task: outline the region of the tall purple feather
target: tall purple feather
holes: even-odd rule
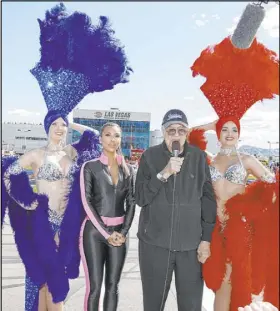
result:
[[[45,21],[38,20],[41,32],[40,40],[41,48],[41,57],[40,61],[31,71],[38,81],[47,105],[48,110],[61,110],[70,112],[81,100],[85,95],[95,92],[100,92],[112,89],[116,84],[128,82],[128,78],[132,69],[128,66],[128,62],[122,45],[114,36],[114,31],[111,27],[107,17],[101,16],[98,25],[92,25],[90,17],[83,13],[75,12],[69,16],[64,5],[61,4],[46,12]],[[69,83],[60,83],[61,78]]]

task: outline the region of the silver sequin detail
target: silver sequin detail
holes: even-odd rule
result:
[[[71,111],[72,111],[77,104],[89,93],[90,83],[90,79],[84,75],[80,73],[76,73],[70,70],[64,69],[60,69],[55,72],[49,68],[43,69],[37,64],[31,71],[37,80],[39,84],[48,108],[48,110],[56,110],[67,115]]]
[[[219,154],[229,156],[235,152],[236,152],[236,149],[234,148],[220,148]]]
[[[39,292],[39,286],[34,283],[31,278],[27,275],[26,274],[25,285],[25,310],[28,311],[34,310],[34,305],[38,296]]]
[[[59,228],[62,222],[64,214],[59,214],[54,210],[49,209],[48,212],[49,216],[48,217],[49,222],[55,227]],[[58,230],[53,230],[56,231]]]
[[[4,175],[4,183],[7,190],[9,194],[17,204],[26,210],[34,210],[32,204],[36,203],[36,201],[33,201],[31,205],[26,205],[19,201],[15,199],[12,193],[11,192],[11,188],[10,175],[18,175],[26,170],[24,168],[20,166],[19,161],[20,160],[17,160],[11,164],[7,169]]]
[[[234,164],[229,167],[226,171],[224,175],[215,167],[211,165],[209,167],[212,181],[215,182],[223,178],[235,184],[239,184],[244,185],[246,184],[246,180],[247,173],[243,166],[239,164]]]
[[[5,174],[10,175],[17,175],[23,172],[24,170],[25,169],[21,167],[19,163],[19,160],[17,160],[11,164],[7,169],[7,170]]]
[[[44,163],[39,169],[37,175],[37,180],[45,180],[50,182],[60,180],[66,178],[70,180],[72,180],[72,177],[69,170],[68,175],[64,175],[57,165],[51,162],[46,162],[48,163]]]
[[[260,179],[261,179],[261,181],[269,183],[276,183],[276,179],[274,175],[266,172],[264,175],[262,175]]]

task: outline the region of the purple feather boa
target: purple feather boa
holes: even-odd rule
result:
[[[54,303],[64,301],[69,291],[69,279],[73,279],[79,276],[80,255],[79,250],[79,234],[82,221],[85,216],[80,195],[80,185],[79,178],[81,165],[86,161],[99,157],[101,150],[98,137],[91,131],[85,131],[79,142],[72,146],[78,151],[77,163],[72,167],[71,171],[73,178],[69,194],[66,198],[68,202],[61,226],[60,233],[60,243],[57,251],[51,227],[48,218],[48,200],[47,196],[34,193],[29,183],[29,178],[25,172],[18,175],[10,175],[10,183],[11,191],[17,200],[25,205],[29,205],[35,198],[40,203],[35,211],[27,211],[10,198],[5,189],[5,200],[2,204],[8,205],[10,219],[12,227],[14,231],[15,239],[19,254],[25,266],[27,274],[38,287],[47,283],[50,291],[52,294]],[[2,161],[2,177],[7,167],[17,159],[9,159]]]
[[[11,199],[10,198],[9,194],[7,193],[5,185],[3,181],[3,178],[6,171],[8,167],[18,159],[18,157],[14,156],[4,156],[3,158],[2,156],[1,167],[1,191],[2,195],[1,202],[1,226],[3,226],[4,219],[6,214],[6,211]]]

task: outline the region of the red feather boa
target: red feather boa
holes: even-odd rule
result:
[[[188,143],[195,146],[204,151],[206,151],[207,144],[207,140],[205,136],[205,130],[199,129],[192,129],[189,134],[187,138]],[[211,161],[211,160],[207,155],[207,161],[209,165]]]
[[[220,222],[217,221],[212,237],[211,248],[211,256],[203,266],[203,274],[207,287],[215,291],[220,288],[225,271],[225,266],[227,258],[231,263],[233,267],[231,277],[232,288],[231,301],[231,311],[236,311],[238,307],[247,305],[251,303],[251,294],[259,294],[264,287],[264,300],[269,302],[279,308],[279,178],[277,178],[277,183],[270,184],[259,181],[254,183],[247,187],[245,193],[237,195],[228,201],[226,205],[226,209],[229,219],[222,234],[220,233],[221,227]],[[276,202],[272,202],[273,193],[275,193],[277,198]],[[246,222],[240,218],[245,215]]]

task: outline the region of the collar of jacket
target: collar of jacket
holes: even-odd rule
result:
[[[164,154],[166,154],[168,157],[172,157],[172,154],[168,149],[165,141],[163,141],[162,146]],[[179,155],[179,157],[185,157],[186,153],[187,155],[188,146],[188,142],[186,141],[184,145],[183,153],[182,151]]]

